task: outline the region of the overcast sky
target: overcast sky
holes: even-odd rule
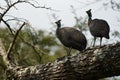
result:
[[[51,26],[50,22],[54,22],[56,21],[52,18],[51,14],[55,13],[58,17],[59,15],[59,19],[62,19],[62,23],[66,26],[70,26],[72,27],[75,23],[74,15],[71,13],[71,9],[70,5],[73,5],[76,10],[78,17],[82,16],[83,17],[87,16],[88,15],[84,12],[87,11],[85,10],[92,9],[93,17],[93,18],[97,18],[104,19],[108,22],[111,28],[111,30],[118,30],[119,28],[120,23],[116,21],[118,17],[120,20],[119,16],[120,18],[120,13],[118,12],[116,12],[109,8],[106,11],[102,4],[108,0],[99,0],[99,2],[94,3],[90,5],[88,4],[94,2],[94,0],[35,0],[39,2],[39,4],[43,6],[44,4],[47,7],[51,7],[51,8],[59,11],[54,11],[43,9],[37,8],[37,9],[27,4],[18,4],[17,6],[18,10],[12,9],[9,11],[9,14],[13,14],[11,15],[22,18],[27,19],[35,29],[39,29],[50,30],[51,27],[52,29],[52,24]]]
[[[111,31],[116,30],[120,31],[120,22],[119,20],[119,22],[117,22],[118,18],[120,20],[120,14],[120,12],[113,11],[113,10],[109,8],[106,10],[104,6],[103,8],[103,3],[110,0],[99,0],[99,2],[94,3],[93,2],[95,1],[93,0],[35,0],[39,2],[39,4],[43,6],[44,4],[46,7],[50,7],[55,10],[59,10],[57,11],[53,11],[39,8],[39,10],[37,7],[37,9],[27,4],[20,4],[15,6],[17,6],[17,10],[16,10],[13,8],[7,13],[16,17],[27,19],[35,29],[39,29],[48,30],[49,32],[50,28],[53,28],[51,24],[50,23],[50,22],[54,22],[56,21],[52,18],[51,14],[55,13],[58,17],[59,15],[59,19],[62,19],[62,23],[66,26],[70,26],[72,27],[75,23],[74,15],[71,13],[71,9],[70,5],[73,5],[77,12],[77,16],[80,17],[80,16],[84,17],[88,15],[84,12],[87,11],[85,10],[92,9],[93,19],[96,18],[104,19],[105,20],[109,23],[111,30]],[[4,5],[3,0],[0,0],[0,5]],[[93,3],[94,4],[90,4],[91,3]],[[15,1],[17,0],[13,0]]]
[[[76,11],[78,17],[86,17],[87,15],[85,11],[89,9],[92,9],[93,19],[96,18],[103,19],[107,21],[110,26],[110,40],[105,39],[103,38],[104,43],[108,44],[111,43],[118,41],[119,41],[119,38],[115,38],[111,36],[111,33],[115,30],[119,31],[120,33],[120,12],[114,11],[109,7],[106,9],[103,5],[106,1],[110,1],[108,0],[100,0],[94,3],[94,0],[35,0],[42,6],[50,7],[55,10],[57,10],[58,11],[53,11],[39,8],[35,8],[33,7],[28,4],[20,4],[16,5],[17,9],[13,8],[9,11],[7,15],[12,15],[16,17],[23,18],[29,21],[29,22],[35,30],[44,30],[49,33],[50,32],[51,34],[51,31],[57,29],[50,24],[50,22],[55,22],[55,21],[52,16],[53,13],[60,17],[57,18],[62,20],[62,24],[64,24],[65,25],[61,27],[65,27],[64,26],[72,27],[75,23],[74,15],[72,14],[72,10],[70,6],[73,5]],[[86,35],[86,38],[89,39],[93,38],[92,35]],[[0,5],[3,5],[3,0],[0,0]],[[18,26],[14,26],[15,28]],[[55,34],[54,31],[53,34]],[[87,33],[90,34],[90,33],[91,32]],[[93,40],[89,41],[91,42]],[[119,23],[118,21],[119,19]],[[90,44],[92,43],[88,43]]]

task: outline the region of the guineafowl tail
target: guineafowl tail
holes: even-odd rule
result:
[[[108,39],[111,37],[108,35],[106,36],[104,37]]]

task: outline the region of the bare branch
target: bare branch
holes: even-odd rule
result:
[[[111,7],[112,9],[116,11],[120,11],[120,2],[114,1],[116,0],[112,0],[110,1]]]
[[[41,62],[41,55],[38,54],[42,53],[40,54],[45,54],[45,52],[39,49],[36,48],[38,47],[34,47],[36,46],[26,41],[19,35],[18,36],[22,41],[33,49],[38,56]],[[10,20],[6,20],[6,21],[2,19],[2,20],[8,28],[9,30],[12,34],[14,37],[14,34],[15,30],[14,33],[10,26],[7,22],[7,21],[11,21],[11,19]],[[16,20],[17,19],[12,19],[12,20]]]
[[[43,6],[36,6],[36,5],[32,3],[27,1],[22,1],[25,3],[27,3],[36,8],[42,8],[50,10],[54,10],[55,11],[54,9],[51,9],[51,7],[46,7],[45,5]]]
[[[45,54],[45,52],[39,49],[37,49],[37,47],[35,47],[36,46],[24,40],[20,35],[19,37],[22,41],[28,45],[33,48],[34,51],[39,54],[39,53]],[[39,50],[37,51],[37,50]],[[37,50],[36,49],[37,49]]]
[[[13,31],[8,23],[2,18],[3,19],[1,19],[8,28],[12,35],[14,35]]]
[[[36,6],[30,2],[28,1],[23,1],[19,0],[10,5],[9,6],[4,12],[2,15],[2,17],[13,7],[17,4],[20,3],[27,3],[31,5],[36,8],[42,8],[52,10],[50,7],[40,6]]]
[[[0,6],[0,9],[5,10],[6,10],[6,9]]]
[[[22,28],[25,24],[25,21],[17,31],[12,42],[9,47],[8,51],[7,52],[8,58],[10,61],[10,54],[14,45],[18,35]]]
[[[5,21],[7,22],[10,21],[18,21],[23,22],[27,22],[29,21],[23,18],[16,17],[11,15],[6,15],[7,17],[11,17]]]
[[[10,5],[9,6],[4,12],[5,13],[1,14],[2,19],[6,13],[15,5],[20,2],[18,2],[18,1]],[[1,21],[0,20],[0,22],[1,22]]]
[[[9,65],[10,62],[9,61],[7,57],[7,53],[3,44],[1,38],[0,41],[0,55],[2,56],[3,60],[7,66],[8,65]]]
[[[10,0],[5,0],[6,3],[8,7],[10,6],[9,1]]]
[[[20,36],[19,37],[22,41],[23,42],[32,48],[36,54],[39,58],[39,60],[40,58],[39,63],[41,63],[41,55],[39,54],[44,54],[44,52],[42,50],[38,49],[36,49],[35,45],[32,44],[26,41]]]

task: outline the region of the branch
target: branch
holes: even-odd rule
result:
[[[32,3],[27,1],[22,1],[25,3],[27,3],[36,8],[42,8],[52,10],[50,7],[42,6],[36,6],[36,5]]]
[[[50,63],[46,64],[39,65],[26,67],[26,68],[19,67],[15,67],[9,71],[14,74],[14,78],[16,79],[23,80],[95,80],[99,79],[113,76],[117,76],[120,75],[120,41],[119,43],[107,45],[100,48],[98,47],[86,49],[86,50],[81,52],[81,54],[77,54],[70,56],[63,57],[56,60]]]
[[[0,6],[1,11],[2,10],[6,10],[6,9]]]
[[[7,57],[7,53],[3,44],[1,38],[0,41],[0,56],[2,56],[3,60],[4,61],[6,66],[8,66],[10,62],[9,61]],[[10,67],[10,66],[9,65],[9,67]]]
[[[32,48],[36,54],[38,56],[40,60],[39,59],[39,63],[41,63],[41,55],[42,54],[44,54],[46,53],[39,49],[36,48],[38,47],[34,47],[36,46],[26,41],[20,36],[19,37],[22,41],[23,42]],[[41,54],[40,54],[40,53],[41,53]]]
[[[9,0],[5,0],[6,3],[9,8],[10,4]]]
[[[35,45],[32,44],[26,41],[20,36],[18,35],[19,38],[26,44],[31,47],[38,56],[40,60],[40,64],[41,62],[41,57],[40,53],[43,54],[45,54],[45,52],[39,49],[36,49]],[[2,20],[4,23],[8,28],[12,35],[14,36],[14,34],[15,30],[14,33],[10,26],[7,22],[7,21],[11,20],[9,21],[13,20],[17,20],[15,19],[9,19],[6,21],[2,19]]]
[[[9,24],[8,24],[3,18],[1,19],[8,28],[12,35],[14,35],[14,34]]]
[[[42,8],[52,10],[54,10],[49,7],[41,6],[36,6],[32,3],[28,1],[24,0],[24,1],[19,0],[17,1],[10,5],[11,4],[7,4],[9,5],[7,9],[6,9],[2,15],[3,18],[5,14],[13,7],[17,4],[20,3],[27,3],[31,5],[36,8]]]
[[[18,1],[14,3],[8,6],[8,7],[4,12],[2,15],[2,19],[6,13],[15,5],[20,2]]]
[[[8,59],[11,59],[9,57],[11,52],[16,40],[18,35],[22,28],[25,24],[25,21],[17,31],[12,42],[9,47],[8,52],[7,50]]]

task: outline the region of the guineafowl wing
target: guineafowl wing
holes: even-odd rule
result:
[[[110,29],[108,23],[104,20],[99,19],[95,19],[93,20],[92,21],[90,25],[89,24],[91,34],[94,36],[99,37],[107,37],[105,38],[109,37],[109,33]]]
[[[70,35],[68,40],[70,40],[71,45],[77,49],[81,51],[82,50],[86,48],[87,41],[86,38],[82,32],[78,30],[74,29],[70,30],[72,31],[72,34]]]
[[[81,50],[85,49],[87,41],[86,40],[85,36],[83,35],[81,31],[77,30],[74,28],[69,27],[65,27],[60,29],[56,32],[57,34],[57,36],[58,38],[64,46],[73,48],[74,49],[80,50],[81,52]]]

